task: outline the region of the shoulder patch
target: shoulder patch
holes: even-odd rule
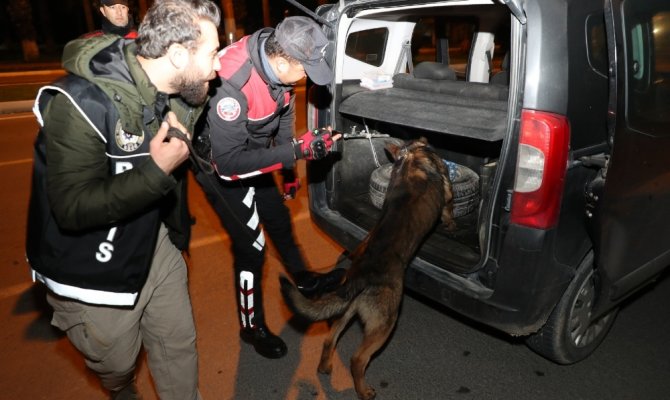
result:
[[[115,137],[116,143],[119,148],[125,152],[133,152],[137,150],[142,144],[144,140],[144,134],[143,132],[138,135],[131,134],[126,132],[122,129],[122,125],[120,120],[116,123],[115,133]]]
[[[217,103],[216,108],[218,116],[225,121],[232,121],[236,120],[239,116],[241,112],[241,107],[239,102],[235,98],[231,97],[227,97],[222,99]]]

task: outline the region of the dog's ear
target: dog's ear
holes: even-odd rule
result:
[[[399,151],[400,151],[400,146],[397,145],[393,143],[389,143],[386,145],[386,149],[394,161],[397,160]]]

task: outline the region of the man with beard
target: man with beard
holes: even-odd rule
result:
[[[296,140],[293,135],[295,126],[294,85],[307,75],[318,85],[329,83],[333,72],[324,57],[328,40],[318,25],[308,17],[287,17],[276,29],[264,28],[225,48],[220,55],[221,69],[218,74],[221,81],[211,99],[204,129],[195,142],[200,156],[212,161],[219,175],[218,179],[200,170],[196,176],[232,241],[240,313],[241,339],[254,346],[257,353],[268,358],[281,358],[287,353],[287,346],[280,337],[272,333],[265,323],[261,282],[265,251],[265,231],[276,247],[282,262],[304,295],[315,296],[334,287],[344,275],[344,269],[335,269],[326,274],[320,274],[307,269],[301,253],[294,239],[290,215],[271,172],[282,170],[286,198],[293,197],[300,184],[292,171],[297,159],[311,160],[325,157],[339,134],[331,138],[327,131],[317,135],[310,131]]]
[[[54,310],[52,324],[65,332],[72,343],[85,357],[86,365],[97,374],[113,399],[138,399],[134,381],[136,361],[143,345],[156,389],[161,399],[200,399],[195,331],[188,289],[186,265],[180,251],[187,248],[190,235],[190,217],[187,206],[185,180],[188,145],[167,132],[176,129],[188,137],[206,101],[209,82],[220,67],[217,55],[220,11],[211,0],[163,0],[154,2],[139,27],[138,38],[133,42],[109,35],[71,41],[64,50],[63,63],[69,75],[40,89],[34,110],[41,127],[35,145],[35,156],[26,248],[34,278],[47,286],[47,300]]]
[[[94,31],[83,36],[86,37],[92,37],[104,34],[115,34],[128,39],[133,39],[137,37],[137,32],[134,28],[134,24],[132,19],[129,14],[128,0],[101,0],[99,9],[102,16],[102,25],[100,30]]]

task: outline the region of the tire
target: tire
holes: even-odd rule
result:
[[[618,306],[595,320],[590,316],[599,295],[597,278],[593,266],[593,252],[590,251],[580,265],[574,278],[568,287],[550,316],[546,324],[537,332],[526,339],[526,345],[531,349],[546,358],[559,364],[572,364],[582,360],[591,354],[602,342],[611,329],[619,309]]]
[[[466,215],[473,211],[478,207],[480,198],[479,187],[479,176],[472,170],[464,166],[447,161],[445,161],[449,168],[449,173],[452,184],[452,189],[454,201],[453,206],[453,213],[455,218]],[[373,171],[370,178],[369,189],[369,195],[371,203],[377,208],[381,209],[384,201],[393,166],[392,162],[380,166]]]

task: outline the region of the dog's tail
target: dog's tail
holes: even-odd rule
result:
[[[350,283],[350,281],[346,281],[333,292],[329,292],[315,299],[310,299],[301,294],[294,284],[285,276],[281,276],[280,279],[282,293],[288,304],[295,312],[313,321],[319,321],[328,319],[335,316],[343,314],[351,302],[361,291],[356,289]]]

